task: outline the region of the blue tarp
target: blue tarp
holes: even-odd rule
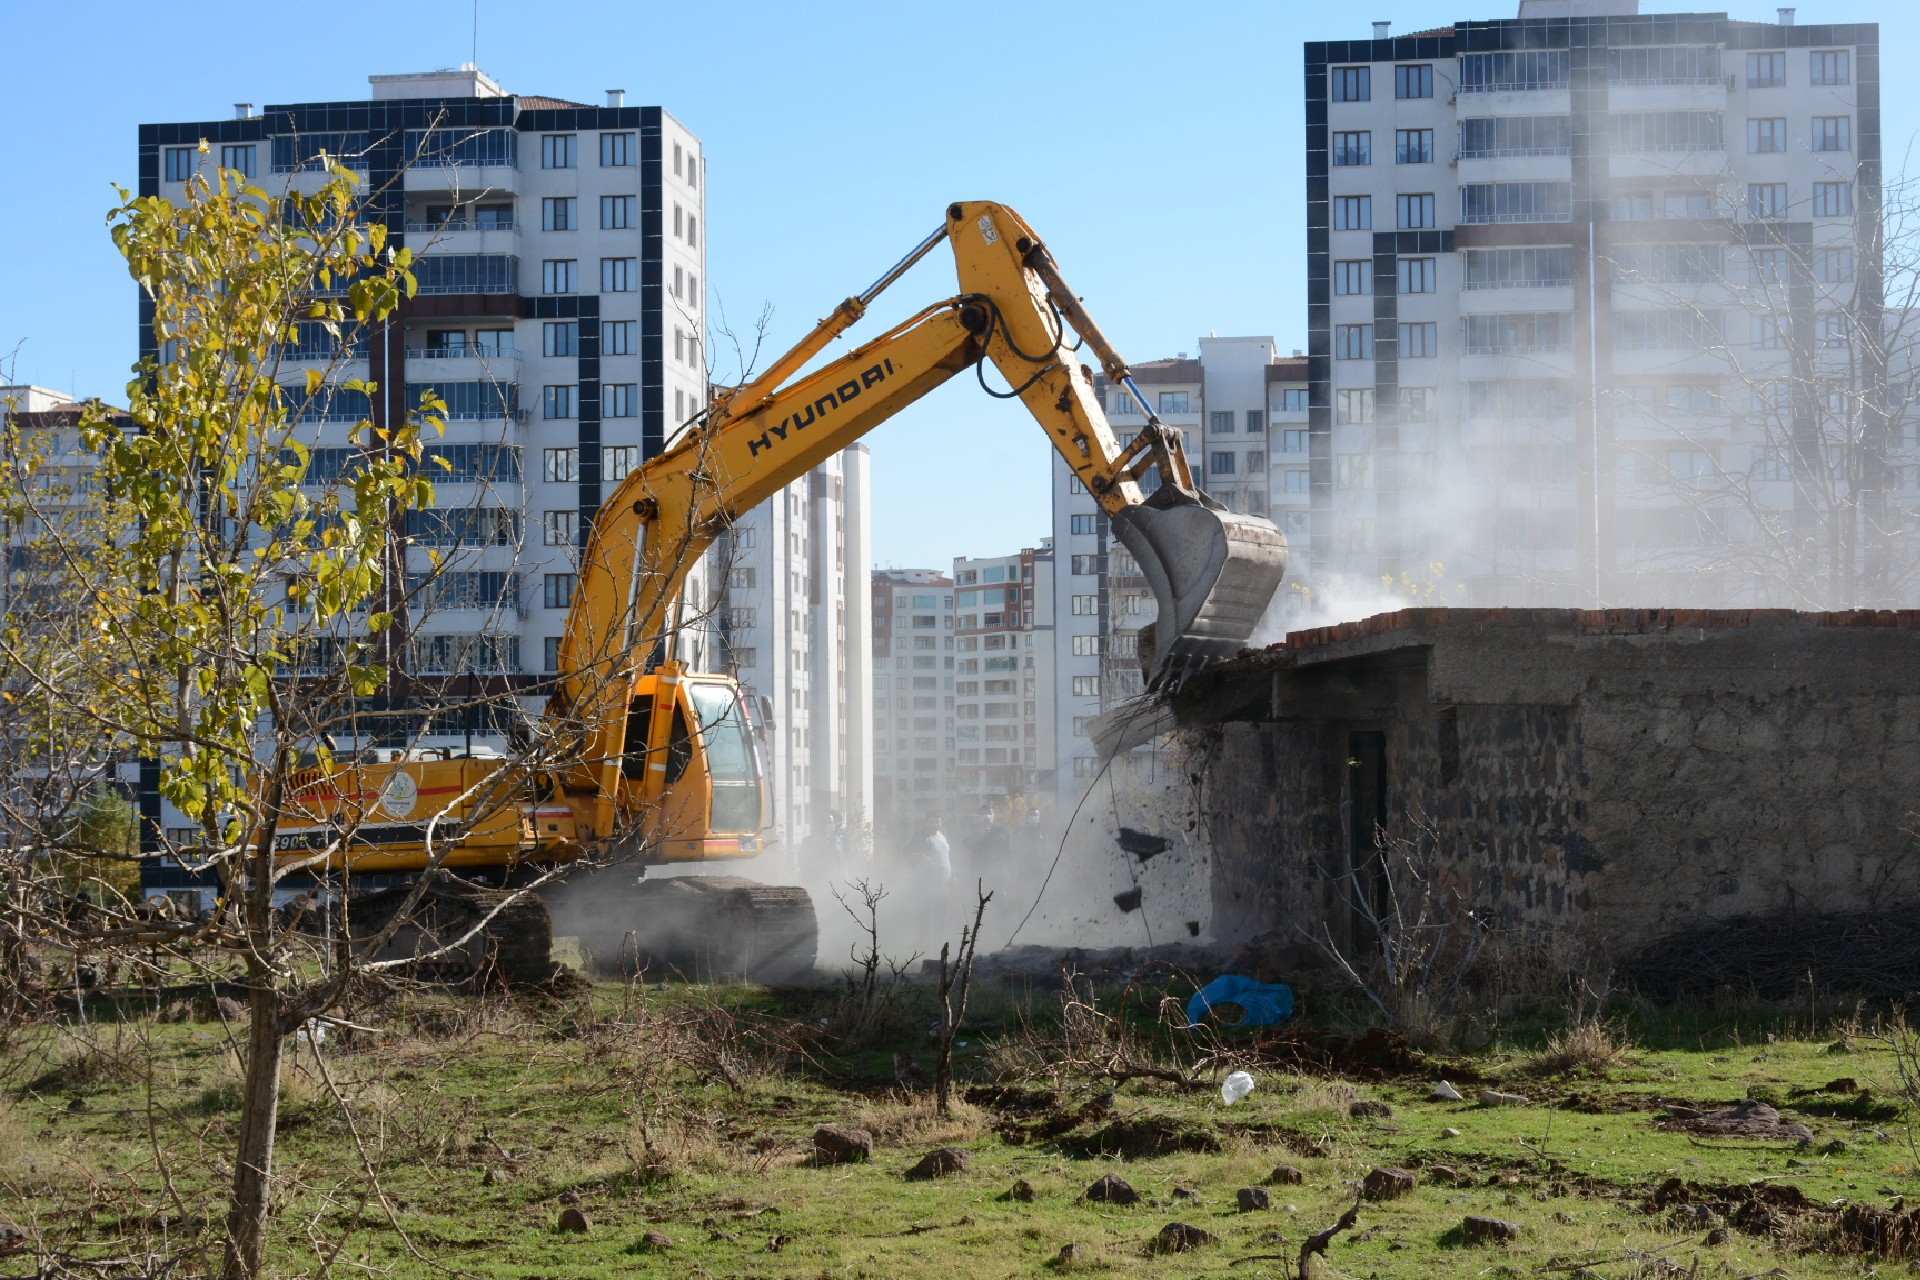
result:
[[[1193,995],[1186,1006],[1189,1024],[1198,1024],[1216,1004],[1234,1004],[1245,1010],[1244,1016],[1232,1026],[1249,1027],[1276,1025],[1290,1019],[1294,1010],[1294,997],[1291,988],[1284,984],[1264,984],[1243,976],[1228,974],[1212,980]]]

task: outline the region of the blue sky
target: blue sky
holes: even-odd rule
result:
[[[754,3],[479,0],[478,63],[509,90],[599,102],[606,87],[625,87],[630,103],[662,104],[702,137],[708,158],[710,304],[744,330],[770,304],[770,345],[781,349],[923,237],[953,198],[995,198],[1020,210],[1050,244],[1066,275],[1123,354],[1135,361],[1193,351],[1199,334],[1270,334],[1285,351],[1304,344],[1301,41],[1366,37],[1371,19],[1389,19],[1398,34],[1468,17],[1511,16],[1513,0],[1483,6],[1380,0],[1345,17],[1299,3],[1075,4]],[[0,354],[19,346],[18,379],[120,401],[134,351],[133,291],[103,229],[115,182],[132,186],[138,122],[226,117],[234,104],[364,98],[367,74],[424,70],[466,61],[473,37],[474,0],[390,0],[379,7],[337,6],[332,24],[314,21],[324,5],[67,3],[11,6],[7,58],[16,123],[0,133]],[[984,396],[968,377],[953,382],[866,438],[874,453],[874,551],[881,563],[943,567],[952,556],[1006,554],[1049,533],[1047,442],[1020,408]],[[1800,0],[1799,22],[1882,20],[1888,167],[1897,172],[1915,126],[1916,90],[1898,69],[1920,64],[1920,19],[1909,5]],[[934,257],[893,288],[873,319],[884,324],[952,291],[950,262]],[[1738,4],[1735,18],[1772,20],[1774,4]],[[1643,0],[1647,12],[1690,7]]]

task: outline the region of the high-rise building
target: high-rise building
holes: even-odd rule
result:
[[[953,561],[955,665],[953,689],[954,786],[957,804],[969,815],[992,809],[1007,819],[1012,801],[1034,807],[1044,792],[1049,809],[1055,799],[1054,594],[1055,558],[1050,540],[1038,547],[999,557],[959,557]]]
[[[1310,524],[1294,551],[1302,571],[1431,580],[1451,603],[1862,604],[1896,596],[1889,539],[1911,536],[1914,439],[1896,421],[1886,370],[1911,364],[1905,316],[1883,310],[1879,33],[1874,23],[1797,25],[1789,7],[1771,24],[1706,13],[1639,14],[1636,0],[1522,0],[1518,16],[1396,36],[1376,22],[1373,37],[1305,45],[1309,388],[1307,477]]]
[[[715,619],[720,639],[716,668],[729,670],[760,703],[774,789],[774,835],[791,853],[808,837],[830,835],[837,823],[856,833],[873,820],[872,658],[866,640],[873,626],[866,567],[871,557],[868,449],[856,443],[735,522],[714,546],[709,573],[716,593]]]
[[[955,741],[955,678],[954,583],[944,572],[928,569],[875,569],[871,575],[873,752],[875,835],[882,841],[907,841],[924,836],[953,802],[953,765]]]

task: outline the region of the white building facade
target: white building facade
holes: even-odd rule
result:
[[[870,577],[875,828],[877,840],[891,845],[924,837],[935,819],[949,812],[954,802],[955,693],[954,581],[940,569],[874,569]]]
[[[1004,821],[1042,804],[1051,809],[1055,795],[1055,560],[1050,543],[1000,557],[957,557],[953,563],[954,627],[956,658],[954,693],[954,784],[957,804],[965,814],[978,815],[990,810]]]

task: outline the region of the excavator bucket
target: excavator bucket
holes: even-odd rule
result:
[[[1134,556],[1158,603],[1157,619],[1141,632],[1140,661],[1148,689],[1173,689],[1204,665],[1232,656],[1245,647],[1280,586],[1288,560],[1285,536],[1264,518],[1230,513],[1208,497],[1182,495],[1168,487],[1112,517],[1113,533]]]

